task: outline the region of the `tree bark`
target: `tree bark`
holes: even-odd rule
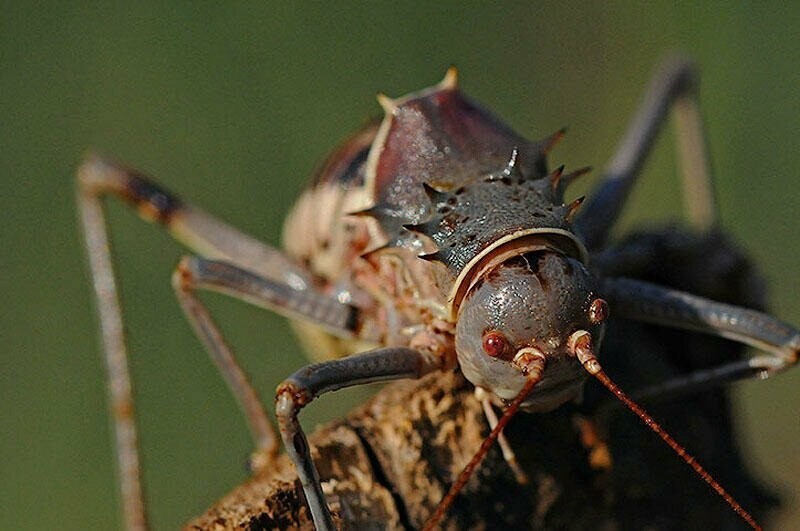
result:
[[[519,485],[495,446],[450,511],[444,529],[631,529],[742,528],[739,518],[651,434],[626,411],[614,411],[599,432],[609,445],[593,440],[581,425],[584,415],[571,405],[546,414],[516,416],[506,432],[531,482]],[[419,381],[391,385],[345,419],[320,428],[310,438],[331,509],[343,529],[416,529],[431,514],[453,480],[477,449],[488,431],[479,402],[474,398],[471,387],[457,374],[436,374]],[[270,474],[246,482],[186,527],[193,529],[311,529],[303,494],[291,463],[283,454]],[[775,501],[746,472],[730,437],[729,419],[720,408],[685,408],[687,415],[672,415],[666,422],[726,487],[750,510],[761,516]]]

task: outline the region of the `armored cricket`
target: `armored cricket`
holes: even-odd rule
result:
[[[634,320],[728,338],[764,352],[637,390],[637,396],[676,395],[745,378],[767,378],[797,364],[800,330],[764,313],[715,301],[640,280],[613,275],[632,257],[607,248],[609,236],[655,139],[671,111],[675,117],[688,219],[693,232],[710,233],[720,230],[698,101],[695,67],[683,58],[670,58],[657,71],[622,141],[589,200],[565,200],[565,188],[588,170],[551,169],[545,159],[564,131],[532,143],[460,92],[454,67],[439,84],[398,99],[377,96],[386,116],[355,134],[331,155],[292,209],[284,226],[284,252],[266,245],[181,200],[134,170],[97,156],[89,156],[78,170],[78,202],[97,302],[114,427],[125,522],[130,530],[147,528],[123,325],[102,204],[103,196],[113,196],[133,206],[144,219],[159,223],[195,254],[182,259],[173,273],[173,287],[185,315],[242,407],[256,444],[251,466],[266,470],[279,451],[278,440],[264,408],[197,292],[203,290],[220,292],[291,317],[302,341],[314,357],[329,359],[302,368],[277,387],[275,407],[282,444],[295,465],[316,529],[336,529],[338,520],[329,509],[298,414],[304,406],[326,392],[364,383],[419,377],[437,371],[460,370],[480,394],[491,430],[487,439],[424,526],[430,530],[439,523],[491,444],[499,439],[510,466],[523,477],[501,432],[517,410],[542,413],[579,398],[587,377],[594,376],[665,441],[752,528],[760,525],[696,460],[608,378],[600,364],[605,323],[610,313]]]

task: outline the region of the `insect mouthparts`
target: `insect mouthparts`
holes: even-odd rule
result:
[[[281,441],[303,489],[296,509],[280,501],[283,527],[365,527],[368,511],[348,510],[351,467],[350,451],[313,452],[298,416],[306,406],[326,393],[366,383],[445,376],[453,388],[456,364],[463,378],[490,395],[480,400],[491,430],[424,528],[436,526],[495,441],[521,485],[525,475],[501,433],[517,411],[546,412],[579,398],[589,372],[643,421],[753,528],[759,525],[698,462],[607,376],[598,360],[610,306],[621,319],[610,330],[608,365],[620,366],[612,356],[636,355],[656,343],[655,355],[671,354],[657,329],[626,335],[623,322],[644,323],[726,338],[764,350],[767,355],[739,358],[702,356],[689,373],[672,375],[670,363],[636,361],[628,371],[668,366],[666,380],[643,390],[653,395],[676,395],[745,378],[770,376],[798,364],[800,329],[758,311],[738,270],[740,253],[720,238],[713,184],[696,97],[696,71],[683,59],[667,61],[656,76],[624,138],[588,202],[565,199],[566,187],[589,168],[566,173],[563,166],[551,171],[547,156],[564,132],[530,142],[459,90],[455,68],[437,85],[397,98],[377,96],[386,116],[353,135],[331,155],[296,202],[284,225],[284,250],[275,249],[179,198],[136,171],[91,157],[79,169],[77,203],[92,278],[113,419],[122,510],[129,530],[147,528],[127,345],[107,226],[104,198],[114,198],[134,208],[143,219],[160,225],[191,254],[176,265],[172,284],[181,310],[240,406],[252,434],[258,472],[276,470],[275,483],[286,484],[277,455]],[[314,358],[327,358],[299,369],[277,387],[274,426],[255,390],[200,293],[213,291],[276,312],[293,320],[302,344]],[[669,110],[675,111],[686,203],[695,233],[675,228],[650,232],[608,245],[614,226]],[[364,469],[381,474],[372,464],[380,447],[389,446],[386,460],[415,454],[431,472],[449,470],[465,454],[452,451],[451,445],[481,441],[480,435],[466,438],[458,422],[439,422],[440,436],[425,442],[414,421],[428,409],[404,404],[388,421],[408,436],[409,451],[398,451],[399,443],[373,446]],[[434,488],[407,497],[394,488],[386,494],[407,506],[398,517],[409,529],[433,503]],[[528,523],[562,517],[564,503],[516,503],[514,521]],[[484,503],[488,489],[482,489],[480,504],[463,503],[470,515],[496,526],[497,503]],[[662,505],[664,511],[645,515],[652,522],[682,517],[660,494],[648,506]],[[716,455],[732,468],[741,465],[735,446]],[[569,444],[548,445],[573,450],[575,413],[567,411]],[[360,491],[384,488],[382,477],[356,482]],[[454,410],[475,406],[474,400],[447,400]],[[756,515],[770,505],[748,493]],[[581,474],[585,489],[596,490],[591,474]],[[630,527],[626,513],[614,511],[620,527]],[[381,420],[373,435],[383,441],[388,434]],[[727,428],[726,398],[716,410]],[[505,489],[491,489],[502,504],[510,497]],[[385,415],[370,407],[353,415]],[[323,479],[314,460],[327,459]],[[572,484],[557,491],[575,499]],[[413,396],[430,394],[431,390],[420,384]],[[681,416],[705,408],[681,407]],[[451,452],[428,451],[428,442]],[[441,414],[442,398],[429,400]],[[367,432],[354,437],[366,448]],[[493,405],[506,406],[499,421]],[[714,440],[730,443],[728,430]],[[431,485],[443,485],[441,477],[431,478]],[[723,279],[717,282],[696,282],[709,277]]]
[[[526,383],[504,412],[500,419],[483,442],[476,453],[460,474],[434,512],[423,527],[423,531],[431,531],[444,516],[460,491],[466,485],[472,474],[513,416],[515,415],[526,398],[534,388],[542,379],[546,363],[546,357],[539,350],[523,348],[514,359],[521,357],[525,358]]]

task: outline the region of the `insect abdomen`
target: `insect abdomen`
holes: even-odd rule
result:
[[[351,137],[329,156],[314,176],[291,210],[284,224],[283,237],[284,247],[289,255],[309,268],[324,285],[339,280],[347,267],[348,258],[367,244],[357,241],[359,220],[347,214],[360,208],[366,200],[364,188],[366,160],[377,130],[377,124],[372,123]],[[350,249],[354,243],[358,249]]]

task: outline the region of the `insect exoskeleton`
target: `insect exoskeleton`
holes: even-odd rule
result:
[[[421,376],[427,372],[459,366],[466,378],[506,410],[499,421],[485,402],[492,431],[427,522],[426,530],[436,525],[494,440],[517,410],[547,411],[577,397],[588,374],[593,375],[658,434],[753,527],[758,525],[644,410],[629,399],[604,372],[597,358],[610,305],[623,310],[623,317],[731,337],[758,345],[768,344],[774,356],[749,362],[732,362],[688,379],[680,377],[666,384],[670,389],[687,389],[699,383],[741,378],[760,370],[778,372],[793,364],[796,329],[775,324],[774,333],[757,326],[742,325],[743,320],[761,323],[765,316],[642,282],[607,278],[602,268],[589,269],[589,254],[601,250],[667,109],[675,98],[685,97],[680,124],[696,135],[701,126],[691,96],[694,75],[688,62],[667,62],[596,194],[579,220],[575,215],[584,198],[565,203],[564,189],[587,168],[566,175],[562,168],[548,169],[547,152],[564,135],[562,130],[538,142],[528,141],[459,91],[453,68],[439,84],[395,100],[379,94],[385,115],[379,126],[369,125],[330,157],[290,214],[284,232],[287,252],[313,274],[326,294],[358,308],[359,324],[344,341],[316,331],[310,352],[327,351],[339,356],[364,350],[355,341],[370,342],[383,347],[348,359],[323,363],[298,372],[278,387],[277,411],[288,452],[296,464],[316,525],[332,529],[333,521],[296,417],[300,408],[321,393],[362,382]],[[699,148],[683,154],[700,168],[695,189],[705,191],[702,209],[689,214],[703,232],[716,214],[705,152]],[[579,222],[582,236],[578,238],[572,222]],[[625,258],[605,255],[605,263]],[[308,338],[312,325],[302,325]]]
[[[770,376],[796,365],[800,348],[800,330],[766,314],[622,275],[637,270],[652,249],[638,247],[635,254],[604,246],[667,111],[675,103],[679,133],[692,140],[703,136],[694,93],[696,77],[690,62],[675,59],[665,62],[589,204],[576,215],[583,198],[565,202],[565,187],[587,169],[565,174],[562,167],[550,171],[545,157],[564,131],[534,143],[525,139],[459,91],[454,68],[440,84],[398,99],[378,96],[386,116],[355,135],[328,159],[294,207],[284,226],[285,255],[176,197],[135,170],[92,156],[78,170],[78,203],[93,279],[109,379],[125,518],[129,529],[146,528],[126,347],[101,199],[110,194],[134,206],[143,218],[160,224],[195,254],[179,261],[173,276],[173,289],[184,313],[242,407],[256,445],[255,459],[259,470],[270,469],[277,453],[277,438],[256,393],[197,291],[218,291],[295,318],[300,338],[313,357],[330,359],[300,369],[277,386],[275,408],[281,440],[296,469],[314,525],[323,530],[336,528],[298,413],[323,393],[359,384],[422,376],[458,366],[479,391],[490,432],[427,521],[425,530],[436,527],[495,439],[520,482],[526,477],[501,433],[517,410],[547,411],[577,397],[589,373],[649,426],[748,524],[758,529],[757,521],[690,455],[607,376],[597,359],[610,307],[622,319],[716,335],[763,349],[767,354],[723,360],[636,391],[641,396],[676,395],[739,379]],[[717,233],[716,207],[704,141],[678,142],[693,178],[684,180],[693,228],[703,239]],[[489,400],[505,408],[499,420]]]
[[[564,175],[563,168],[548,172],[544,155],[563,134],[562,130],[539,142],[527,141],[458,91],[455,70],[451,69],[440,84],[396,100],[380,96],[386,115],[379,127],[372,123],[352,137],[328,158],[287,217],[283,238],[288,253],[315,273],[331,296],[365,309],[362,333],[357,340],[335,338],[307,324],[297,323],[306,347],[317,357],[321,351],[341,356],[364,349],[364,340],[386,345],[409,345],[418,334],[455,326],[462,298],[504,260],[527,253],[536,265],[541,253],[567,254],[566,267],[582,270],[588,254],[572,232],[570,220],[581,200],[563,205],[564,188],[585,170]],[[562,298],[549,304],[549,309],[566,301],[556,292],[566,284],[554,279],[551,285],[542,287],[549,295]],[[554,338],[542,336],[541,341],[552,351]],[[591,301],[577,300],[583,313]],[[425,157],[435,152],[449,156]],[[479,334],[487,327],[478,325]]]
[[[577,396],[587,375],[568,344],[570,336],[577,331],[590,331],[595,343],[592,348],[598,351],[603,323],[594,324],[590,318],[590,310],[596,298],[594,279],[579,261],[551,252],[526,254],[503,262],[480,280],[461,304],[456,329],[456,349],[461,370],[472,383],[490,391],[501,399],[510,400],[517,396],[525,383],[525,356],[538,355],[547,358],[546,369],[541,380],[520,407],[530,411],[545,411],[550,410]]]

